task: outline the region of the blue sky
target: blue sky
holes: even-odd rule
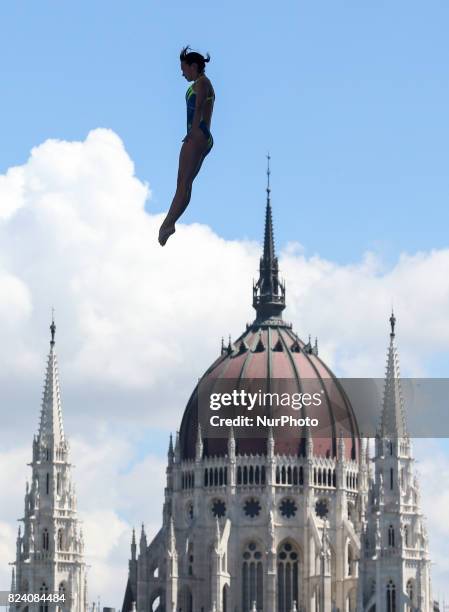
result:
[[[8,465],[9,504],[0,517],[11,526],[10,544],[0,549],[0,580],[14,543],[16,522],[24,490],[25,472],[10,477],[11,468],[24,470],[37,418],[43,351],[51,305],[56,306],[68,432],[86,435],[78,410],[78,387],[92,391],[92,380],[111,389],[119,415],[141,407],[124,401],[114,373],[157,387],[170,414],[179,415],[197,377],[217,354],[221,334],[240,333],[250,312],[251,274],[256,272],[251,247],[225,243],[205,229],[189,226],[163,252],[156,243],[157,228],[154,217],[143,214],[117,143],[111,155],[111,136],[95,131],[87,144],[86,136],[97,127],[111,128],[123,141],[140,180],[148,182],[152,191],[148,212],[166,211],[174,192],[180,143],[185,133],[185,89],[178,58],[184,44],[213,56],[207,70],[216,91],[212,129],[215,145],[194,185],[192,202],[183,221],[205,223],[226,240],[262,240],[267,150],[272,156],[272,197],[278,248],[296,240],[304,246],[307,262],[298,253],[284,257],[281,270],[287,278],[289,317],[302,337],[313,331],[340,365],[384,364],[391,296],[397,305],[399,345],[405,376],[425,362],[427,374],[447,377],[449,362],[447,255],[428,251],[448,248],[449,136],[449,3],[442,1],[403,0],[367,2],[356,0],[186,2],[94,0],[24,2],[0,2],[1,118],[0,177],[10,166],[21,165],[31,194],[33,177],[60,191],[61,214],[47,218],[45,206],[35,197],[33,214],[11,219],[0,243],[0,261],[15,284],[0,285],[2,355],[2,388],[12,392],[9,414],[23,414],[13,421],[27,454],[0,454],[0,465]],[[120,545],[103,561],[116,592],[109,588],[110,601],[119,606],[131,524],[159,518],[160,505],[149,497],[161,494],[159,457],[165,462],[169,424],[140,425],[137,433],[106,430],[92,428],[92,440],[78,440],[80,462],[85,461],[78,473],[85,515],[92,517],[100,504],[128,521]],[[441,482],[448,479],[449,440],[416,441],[431,524],[438,590],[448,583],[446,526],[434,510],[448,505]],[[102,468],[112,465],[99,487],[81,475],[92,473],[88,449],[101,450]],[[80,155],[71,147],[41,147],[36,164],[25,164],[32,148],[51,138],[80,142]],[[76,214],[72,209],[71,191],[61,188],[53,175],[69,168],[75,176]],[[373,250],[386,265],[380,273],[361,263],[364,252]],[[104,226],[108,244],[83,242],[82,224],[98,236]],[[104,151],[91,184],[83,165]],[[125,489],[132,507],[122,508],[114,495]],[[428,253],[397,266],[400,253]],[[10,366],[23,375],[23,386],[9,379]],[[123,183],[126,196],[121,203],[114,187]],[[172,393],[175,387],[187,390],[181,403]],[[95,195],[106,194],[107,217]],[[178,382],[167,389],[165,373]],[[109,420],[114,402],[105,397]],[[179,303],[192,306],[179,317]],[[120,205],[131,211],[123,222]],[[208,288],[209,303],[197,287]],[[148,415],[158,402],[144,404]],[[123,238],[127,248],[113,249]],[[72,296],[81,279],[82,292]],[[143,477],[153,488],[141,487]],[[215,305],[203,316],[208,303]]]
[[[307,2],[285,0],[280,4],[266,1],[171,3],[143,1],[64,2],[43,0],[38,3],[17,2],[1,3],[0,14],[3,30],[0,40],[3,76],[0,86],[2,109],[0,171],[25,161],[31,148],[50,137],[72,140],[83,139],[91,128],[110,127],[123,139],[140,179],[148,181],[154,194],[148,206],[151,211],[166,210],[173,196],[179,149],[185,128],[184,92],[187,86],[179,71],[178,53],[186,43],[213,56],[208,68],[217,96],[212,128],[216,145],[194,187],[193,198],[185,220],[209,223],[222,237],[260,239],[262,206],[264,198],[266,151],[271,150],[273,199],[276,212],[276,235],[279,246],[295,239],[303,244],[308,255],[316,253],[342,263],[357,261],[365,250],[375,250],[388,266],[401,253],[447,246],[449,141],[449,68],[447,28],[449,5],[443,1]]]

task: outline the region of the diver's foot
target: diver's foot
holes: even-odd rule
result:
[[[174,225],[162,226],[160,227],[158,240],[161,246],[165,245],[169,237],[176,231],[175,229],[175,225],[173,224]]]

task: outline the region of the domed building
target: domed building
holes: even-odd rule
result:
[[[253,287],[253,304],[257,317],[235,342],[221,348],[221,354],[205,373],[188,402],[174,446],[170,438],[162,527],[148,546],[143,525],[138,549],[133,531],[129,574],[122,612],[300,612],[352,612],[356,610],[399,612],[405,609],[407,593],[399,571],[379,573],[379,563],[388,540],[388,529],[379,524],[379,492],[371,480],[367,441],[361,439],[353,409],[341,385],[329,368],[319,357],[317,344],[302,341],[282,317],[285,306],[285,287],[280,279],[273,238],[272,215],[268,182],[263,254],[261,258],[259,279]],[[228,379],[232,385],[255,379],[264,382],[265,388],[272,389],[278,380],[287,380],[300,393],[310,381],[325,392],[319,409],[320,429],[314,434],[310,427],[262,428],[258,436],[242,437],[231,426],[222,437],[213,436],[202,427],[199,407],[201,386],[211,387]],[[386,596],[389,581],[394,580],[396,592],[388,605]],[[430,592],[426,591],[420,610],[430,611]],[[394,547],[395,559],[401,559],[400,550]],[[398,517],[385,519],[399,525]],[[409,610],[417,610],[410,600]],[[364,562],[365,548],[370,556]],[[359,564],[364,573],[359,578]]]

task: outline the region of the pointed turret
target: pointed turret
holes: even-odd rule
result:
[[[198,424],[197,434],[196,447],[196,453],[195,457],[197,462],[201,461],[203,454],[203,444],[202,437],[201,426],[202,425]]]
[[[136,559],[136,544],[135,531],[134,527],[132,533],[131,552],[131,560],[135,561]]]
[[[170,434],[169,444],[168,453],[168,461],[169,465],[172,465],[174,461],[174,455],[175,457],[173,446],[173,441],[172,434]]]
[[[140,541],[140,554],[142,555],[146,552],[147,546],[147,540],[145,532],[144,524],[142,522]]]
[[[54,349],[55,345],[55,338],[56,326],[53,319],[50,328],[51,332],[50,351],[48,356],[40,421],[38,437],[41,443],[45,441],[47,444],[53,442],[55,446],[60,444],[64,440],[64,436],[60,393],[59,378],[56,354]]]
[[[268,432],[267,445],[267,456],[269,460],[274,460],[275,443],[273,429],[270,425]]]
[[[345,460],[345,441],[342,430],[340,430],[339,438],[338,443],[338,461],[342,461],[341,462]]]
[[[391,331],[390,336],[390,342],[387,355],[387,364],[384,393],[382,413],[380,429],[379,433],[382,438],[389,437],[400,438],[407,437],[402,393],[400,380],[399,361],[397,350],[395,343],[395,328],[396,320],[393,311],[390,318]]]
[[[276,319],[281,317],[281,314],[285,307],[285,287],[279,278],[278,262],[275,251],[271,203],[270,198],[270,167],[269,165],[270,157],[268,154],[267,183],[267,195],[264,238],[264,248],[263,255],[260,260],[259,277],[257,282],[253,287],[253,307],[255,308],[257,315],[256,321],[260,322],[272,318]]]
[[[176,432],[175,445],[174,454],[175,462],[179,464],[180,458],[180,446],[179,431]]]
[[[228,443],[228,455],[230,462],[235,461],[236,455],[236,442],[235,438],[234,429],[232,425],[229,430]]]

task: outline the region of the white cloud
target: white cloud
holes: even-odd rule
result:
[[[143,519],[153,535],[160,522],[164,472],[160,451],[136,451],[139,429],[173,429],[179,425],[182,410],[198,377],[218,355],[220,336],[240,334],[251,317],[251,280],[257,273],[260,246],[255,243],[223,240],[209,228],[199,224],[181,225],[163,250],[156,241],[162,216],[147,214],[144,207],[151,190],[134,175],[134,166],[118,136],[108,129],[92,130],[84,142],[48,141],[33,150],[27,162],[0,177],[0,379],[5,450],[0,457],[0,484],[10,492],[0,514],[0,581],[7,579],[2,569],[11,558],[11,528],[22,509],[28,449],[38,418],[38,399],[42,381],[51,305],[56,307],[57,338],[67,430],[72,439],[80,508],[84,513],[87,548],[92,539],[93,591],[114,594],[114,604],[126,577],[130,527]],[[288,318],[300,336],[319,335],[321,356],[342,375],[362,376],[383,375],[388,328],[387,318],[393,301],[398,318],[398,338],[404,371],[415,375],[429,373],[428,361],[449,351],[449,285],[441,282],[449,266],[449,250],[404,255],[388,270],[372,252],[354,265],[340,265],[317,256],[308,257],[300,245],[290,244],[281,253],[280,266],[287,283]],[[110,527],[100,536],[100,529],[106,521]]]

